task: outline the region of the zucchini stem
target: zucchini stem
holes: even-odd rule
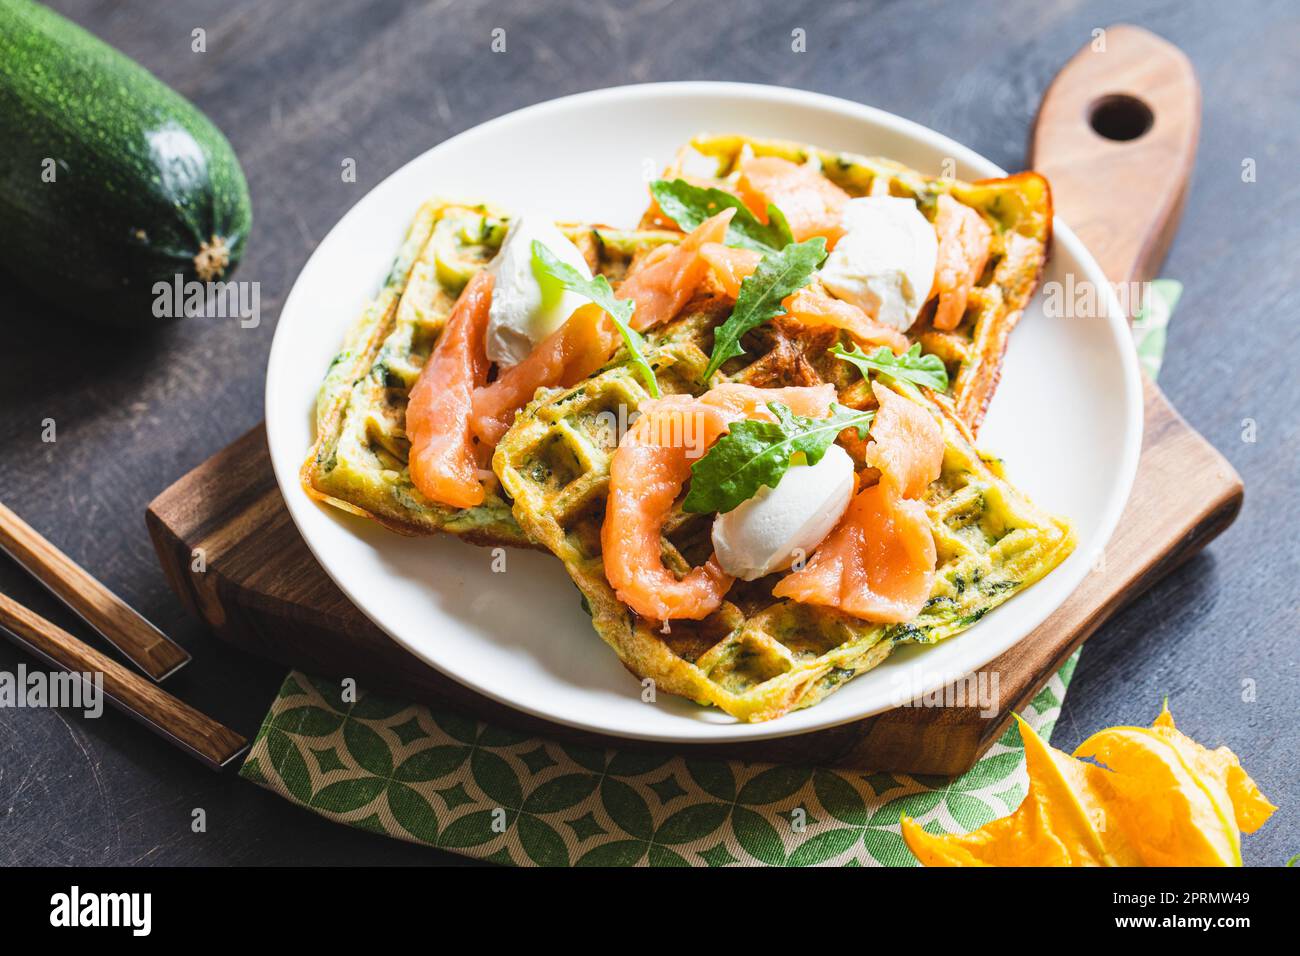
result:
[[[223,275],[230,260],[230,251],[224,237],[214,234],[209,241],[201,242],[199,252],[192,258],[198,280],[206,282],[219,278]]]

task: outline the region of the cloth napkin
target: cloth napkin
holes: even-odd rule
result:
[[[1025,796],[1027,781],[1019,732],[1013,725],[970,771],[955,779],[697,759],[635,751],[595,750],[529,736],[459,714],[358,691],[347,699],[340,684],[293,671],[285,679],[240,772],[242,776],[321,816],[355,827],[495,862],[528,866],[607,865],[696,866],[917,865],[899,834],[899,816],[905,812],[934,833],[965,833],[1013,811]],[[1166,328],[1182,287],[1173,280],[1155,280],[1132,327],[1144,370],[1155,377],[1163,356]],[[1049,740],[1078,659],[1077,651],[1021,714],[1042,738]]]

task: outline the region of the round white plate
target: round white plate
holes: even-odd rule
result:
[[[1135,354],[1119,304],[1093,258],[1059,221],[1046,282],[1091,282],[1104,291],[1102,318],[1049,318],[1037,297],[1011,338],[1001,383],[981,433],[981,446],[1005,458],[1011,480],[1043,507],[1074,521],[1080,546],[1061,567],[962,634],[931,648],[904,648],[818,705],[766,723],[748,724],[668,695],[643,704],[639,685],[595,633],[560,562],[547,554],[510,549],[503,574],[492,571],[492,552],[445,536],[409,539],[312,501],[300,488],[298,470],[313,440],[311,412],[319,383],[346,330],[374,294],[420,201],[431,195],[492,200],[507,208],[543,208],[557,218],[633,226],[647,201],[646,184],[691,136],[701,131],[738,132],[890,157],[937,176],[949,158],[962,179],[1004,175],[994,164],[944,136],[885,112],[831,97],[783,88],[696,82],[623,87],[566,97],[506,115],[450,139],[400,168],[351,209],[318,247],[300,274],[282,311],[269,360],[265,419],[275,473],[291,515],[323,569],[369,618],[414,654],[456,680],[520,710],[567,725],[625,737],[688,742],[784,736],[843,723],[885,710],[989,663],[1043,621],[1088,574],[1118,521],[1135,475],[1141,436],[1141,388]]]

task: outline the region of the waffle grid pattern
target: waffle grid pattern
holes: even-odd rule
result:
[[[656,689],[716,706],[742,720],[766,720],[817,702],[855,676],[880,664],[899,643],[933,643],[959,632],[1061,563],[1074,547],[1069,523],[1043,513],[1005,482],[996,463],[981,457],[971,443],[968,429],[949,411],[932,404],[943,425],[946,449],[942,475],[927,492],[926,507],[936,538],[939,566],[933,598],[913,623],[891,626],[871,624],[834,610],[771,598],[775,577],[735,584],[720,609],[701,621],[672,621],[668,627],[639,618],[618,600],[606,579],[600,551],[600,532],[610,461],[617,445],[611,424],[627,420],[649,396],[629,367],[616,365],[571,389],[544,393],[525,410],[499,446],[493,462],[524,533],[559,556],[582,593],[596,629],[635,676],[653,679]],[[697,379],[707,363],[707,344],[719,314],[704,304],[672,323],[653,340],[651,355],[663,392],[702,392]],[[662,547],[665,564],[681,574],[708,556],[709,517],[682,513],[679,504],[665,524]],[[773,353],[750,355],[750,363],[727,378],[749,382]],[[861,379],[839,388],[842,400],[861,396],[865,390]]]
[[[951,332],[933,329],[934,299],[924,308],[908,336],[945,361],[952,383],[949,396],[957,413],[973,432],[977,432],[997,384],[1008,339],[1035,289],[1050,247],[1052,212],[1050,189],[1045,179],[1033,172],[970,183],[951,178],[930,176],[887,159],[833,151],[792,142],[729,135],[697,137],[663,174],[668,178],[685,175],[697,182],[728,189],[734,185],[737,164],[744,155],[771,156],[802,164],[814,162],[829,179],[852,196],[885,195],[915,199],[922,213],[933,220],[937,197],[945,193],[978,211],[994,229],[988,264],[972,292],[963,321]],[[672,225],[652,206],[641,219],[642,228],[662,228]],[[703,177],[692,174],[692,166],[702,158],[717,165]]]
[[[531,545],[518,526],[495,478],[487,474],[485,502],[470,509],[455,509],[427,499],[412,485],[407,467],[409,444],[405,434],[406,401],[466,280],[494,256],[509,218],[492,206],[431,201],[419,210],[379,295],[367,307],[326,376],[317,400],[317,441],[302,469],[303,486],[313,497],[355,514],[370,517],[399,532],[410,534],[454,533],[481,545]],[[561,227],[587,258],[590,267],[617,282],[639,252],[679,238],[676,233],[660,231],[621,231],[601,226],[569,225]]]

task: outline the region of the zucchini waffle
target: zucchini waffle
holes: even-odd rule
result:
[[[679,183],[671,196],[683,224],[695,217],[690,240],[653,205],[636,232],[573,224],[540,239],[494,207],[432,200],[421,208],[377,297],[365,310],[327,374],[318,398],[316,442],[301,472],[310,495],[408,534],[453,533],[479,544],[541,547],[559,556],[577,585],[597,631],[630,671],[664,691],[717,707],[740,720],[760,722],[815,703],[857,674],[875,667],[900,643],[934,643],[959,632],[1060,564],[1075,546],[1069,523],[1040,511],[1007,483],[998,463],[977,453],[973,438],[996,384],[1006,340],[1036,284],[1050,244],[1051,203],[1046,181],[1033,174],[975,183],[932,178],[893,162],[729,135],[697,139],[690,149],[717,162],[713,178],[688,183],[745,192],[737,167],[748,156],[773,158],[753,165],[783,176],[804,237],[841,224],[807,217],[821,197],[893,196],[892,208],[967,262],[966,272],[936,269],[937,300],[910,305],[906,339],[933,358],[910,352],[897,330],[874,358],[857,351],[858,337],[873,334],[830,298],[781,313],[772,305],[805,286],[826,254],[822,240],[801,243],[769,204],[770,223],[750,216],[738,234],[749,250],[734,261],[718,252],[732,227],[708,192]],[[621,528],[605,521],[613,461],[624,432],[655,387],[667,395],[699,395],[726,382],[768,388],[830,385],[842,406],[894,415],[897,400],[924,426],[929,457],[906,510],[913,541],[923,541],[920,576],[896,613],[867,610],[829,592],[790,591],[802,600],[776,599],[775,557],[721,576],[710,601],[660,622],[661,596],[713,558],[712,514],[691,513],[660,479],[651,524]],[[518,313],[517,297],[546,276],[593,302],[546,338],[531,336],[533,353],[508,363],[496,390],[482,338],[501,302],[516,310],[508,322],[533,322],[541,312]],[[838,434],[844,493],[865,479],[863,502],[896,492],[865,440],[866,415],[847,415],[864,430]],[[624,553],[606,569],[601,528],[611,547],[629,537],[653,585],[618,591],[609,581],[628,581]],[[611,520],[639,501],[645,471],[621,455]],[[599,279],[596,283],[557,259],[550,244],[565,242]],[[463,509],[428,498],[412,481],[406,411],[411,399],[418,487]],[[624,345],[609,359],[599,322],[616,324]],[[499,410],[475,417],[480,396],[507,395]],[[978,252],[963,249],[952,223],[978,237]],[[558,371],[572,355],[580,356],[582,381]],[[500,252],[506,279],[478,273]],[[484,470],[480,442],[496,446],[491,472]],[[733,517],[737,499],[723,497],[715,507]],[[882,384],[916,400],[924,410],[881,389]],[[685,150],[668,174],[685,175]],[[892,524],[880,536],[855,541],[895,540]],[[634,300],[644,325],[629,326]],[[848,589],[855,598],[867,586],[860,577]]]
[[[736,165],[743,155],[772,156],[798,163],[815,163],[829,180],[852,196],[888,195],[915,199],[922,213],[933,222],[938,195],[946,193],[978,212],[994,230],[989,260],[970,295],[965,316],[956,328],[946,332],[933,327],[935,300],[926,305],[907,337],[943,360],[949,372],[951,405],[973,432],[977,432],[997,385],[1008,339],[1035,290],[1050,247],[1052,214],[1051,190],[1045,178],[1032,172],[969,183],[954,179],[928,176],[888,159],[832,151],[786,141],[758,139],[739,135],[704,135],[692,140],[665,172],[664,179],[686,174],[693,183],[729,188],[734,184]],[[701,156],[717,162],[712,181],[689,175],[687,167]],[[642,228],[674,228],[674,224],[651,206],[641,221]]]
[[[477,506],[461,510],[429,500],[412,485],[407,465],[409,446],[405,433],[406,400],[463,286],[496,254],[509,221],[505,213],[491,206],[434,200],[425,203],[416,214],[381,290],[350,331],[319,389],[316,410],[316,441],[300,473],[307,494],[350,513],[372,518],[393,530],[413,535],[449,532],[483,545],[529,545],[495,479],[488,479],[484,502]],[[582,252],[590,267],[617,282],[638,254],[679,238],[678,232],[617,230],[602,226],[570,225],[560,227]]]
[[[559,557],[582,593],[596,630],[635,676],[652,679],[657,689],[716,706],[742,721],[763,721],[816,703],[851,678],[880,664],[899,643],[933,643],[956,634],[1057,566],[1073,550],[1074,536],[1067,521],[1043,513],[1007,483],[997,463],[976,452],[968,427],[949,409],[938,403],[945,447],[941,477],[928,488],[924,500],[939,562],[932,594],[919,616],[904,625],[872,624],[834,609],[772,598],[775,576],[735,583],[720,608],[703,620],[673,620],[668,628],[638,616],[618,599],[604,572],[600,530],[618,428],[649,395],[629,365],[613,365],[574,387],[543,392],[520,415],[497,448],[493,464],[523,532]],[[854,369],[824,353],[842,332],[790,328],[777,322],[746,339],[747,356],[724,365],[725,379],[760,386],[835,382],[842,403],[864,409],[876,403],[867,384]],[[728,303],[702,297],[649,339],[647,354],[663,393],[699,393],[715,327],[728,316]],[[709,555],[711,516],[683,512],[680,498],[664,528],[661,548],[665,565],[681,575]]]

